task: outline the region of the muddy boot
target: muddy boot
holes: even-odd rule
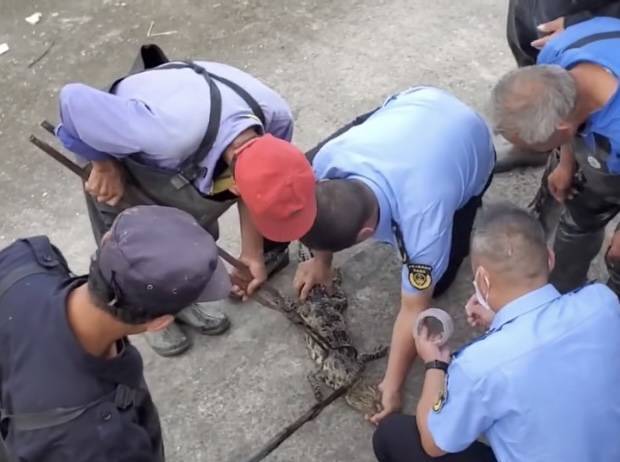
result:
[[[155,332],[147,332],[144,334],[147,342],[156,353],[165,357],[169,357],[179,355],[186,351],[191,346],[191,342],[177,323],[172,323],[170,326],[163,330]]]
[[[493,173],[503,173],[517,168],[528,167],[539,167],[544,165],[547,161],[547,154],[533,151],[521,148],[518,148],[501,136],[497,136],[494,140],[497,158]]]
[[[177,321],[196,329],[202,334],[207,335],[219,335],[226,331],[230,326],[230,320],[223,314],[206,304],[192,304],[178,313],[176,317]]]

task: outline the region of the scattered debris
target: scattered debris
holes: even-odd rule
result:
[[[41,12],[36,12],[31,15],[25,18],[25,21],[32,25],[35,25],[41,20],[42,14]]]
[[[9,51],[10,48],[9,47],[7,43],[4,43],[0,44],[0,55],[1,55]]]
[[[167,31],[163,32],[155,33],[152,32],[155,22],[151,20],[146,36],[149,37],[153,37],[164,36],[173,35],[178,33],[178,31],[174,30]]]
[[[35,59],[29,63],[27,67],[30,68],[32,67],[44,58],[50,51],[55,44],[55,42],[53,39],[50,43],[40,56]]]

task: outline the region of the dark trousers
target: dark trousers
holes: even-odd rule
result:
[[[473,197],[460,209],[455,212],[452,231],[451,248],[447,269],[442,277],[435,286],[433,297],[440,297],[450,286],[454,281],[457,275],[459,269],[464,259],[469,255],[471,235],[478,209],[482,206],[482,199],[485,193],[492,181],[493,175],[491,175],[488,180],[481,194]]]
[[[415,416],[399,414],[390,414],[379,425],[373,436],[373,447],[378,462],[495,462],[496,459],[490,447],[480,442],[476,442],[462,452],[448,454],[438,458],[433,458],[427,455],[422,446]]]
[[[589,189],[586,184],[581,192],[573,199],[566,202],[557,230],[554,245],[554,251],[556,255],[556,262],[555,267],[550,277],[550,281],[560,292],[565,293],[575,289],[587,282],[587,273],[591,263],[600,250],[604,239],[605,226],[620,212],[620,205],[618,201],[612,202]],[[620,297],[620,262],[605,258],[609,275],[607,285]]]

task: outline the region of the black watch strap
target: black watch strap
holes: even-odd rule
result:
[[[445,372],[447,372],[448,366],[449,368],[449,363],[442,361],[438,360],[434,360],[425,363],[425,371],[432,369],[439,369]]]

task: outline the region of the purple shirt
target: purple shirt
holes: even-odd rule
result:
[[[78,83],[69,84],[63,87],[59,95],[61,124],[57,127],[57,135],[65,147],[86,160],[100,160],[112,157],[119,158],[140,152],[139,160],[145,163],[171,169],[178,167],[181,162],[196,151],[205,134],[210,112],[209,87],[203,77],[189,68],[148,71],[125,78],[112,94]],[[289,107],[282,97],[257,79],[242,71],[227,65],[212,62],[196,61],[210,72],[233,81],[249,92],[262,108],[266,121],[265,128],[242,98],[226,85],[216,81],[222,97],[222,112],[219,132],[211,150],[200,165],[207,168],[207,175],[197,181],[198,189],[208,194],[212,186],[214,167],[224,151],[241,132],[251,127],[256,127],[279,138],[290,141],[293,133],[293,119]]]

